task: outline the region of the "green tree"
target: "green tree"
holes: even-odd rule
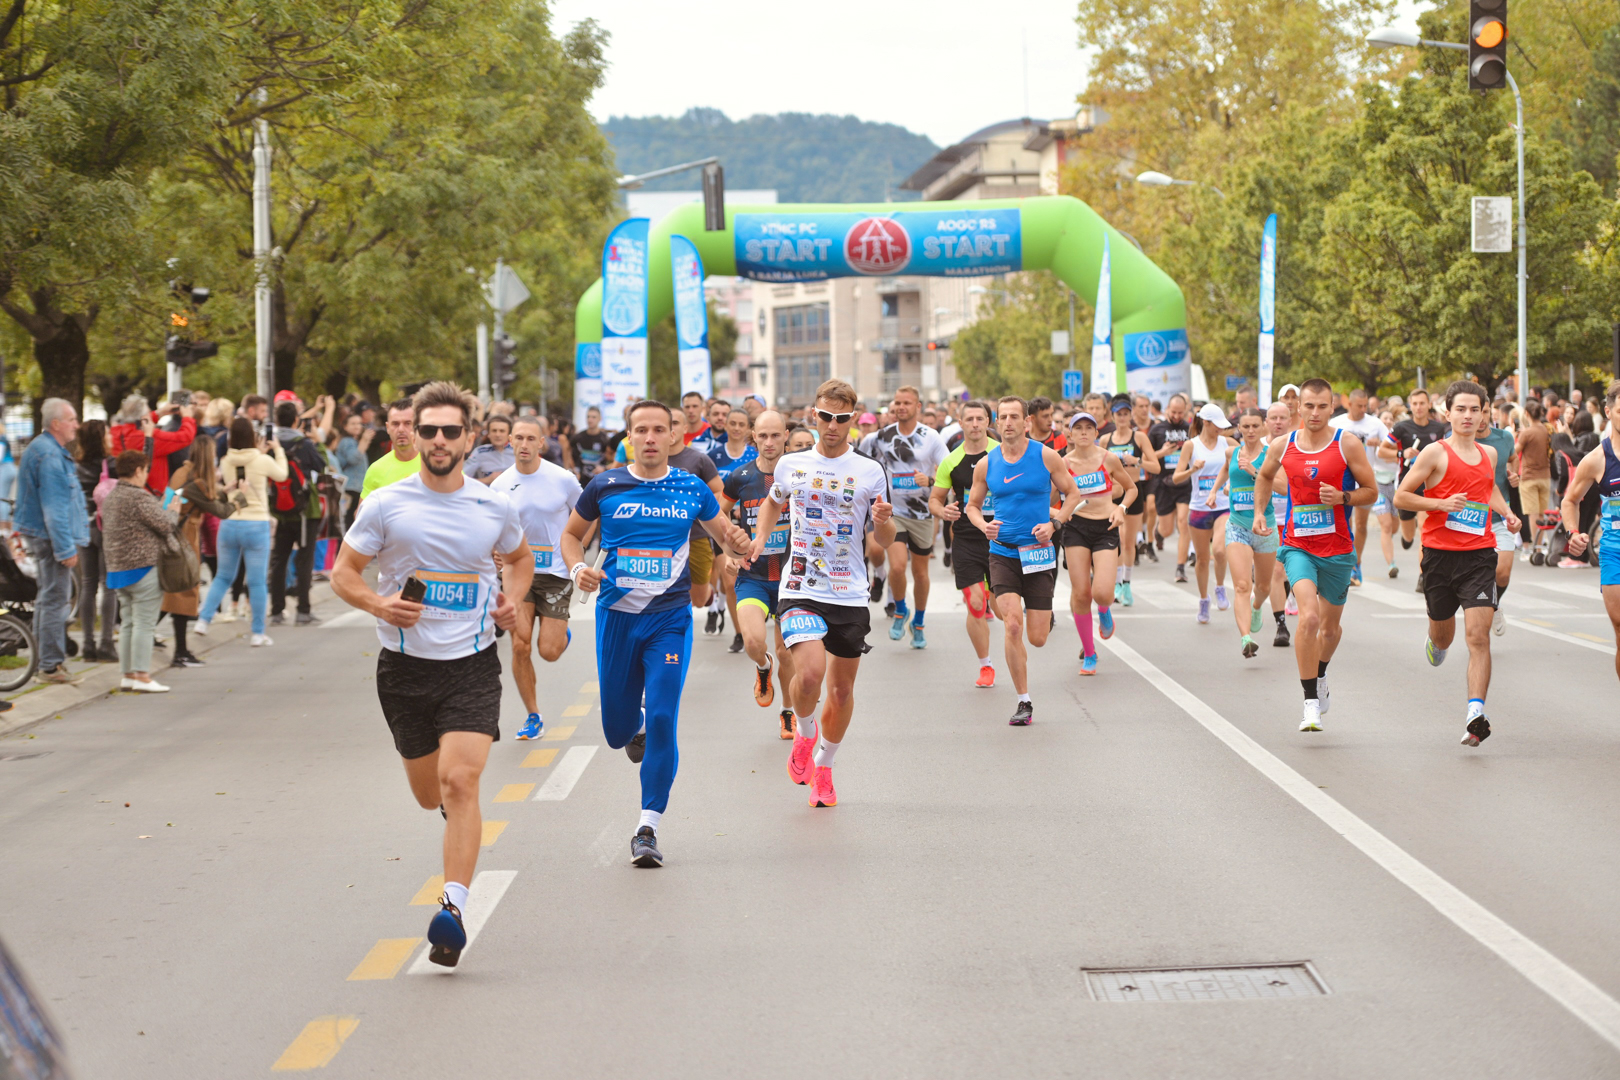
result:
[[[1070,359],[1051,353],[1051,332],[1068,328],[1069,293],[1066,285],[1048,272],[1012,275],[1003,281],[1005,295],[991,293],[982,298],[978,319],[958,334],[952,345],[952,360],[959,378],[974,396],[990,398],[1008,394],[1056,397],[1061,392],[1062,373]],[[1076,299],[1076,328],[1090,326],[1090,306]]]
[[[99,0],[70,4],[40,0],[11,0],[0,16],[0,309],[26,334],[36,366],[39,394],[81,400],[90,356],[89,335],[105,307],[127,302],[135,275],[162,273],[149,233],[137,227],[145,203],[147,173],[181,153],[210,123],[225,88],[216,14],[201,4],[137,4],[124,0]]]

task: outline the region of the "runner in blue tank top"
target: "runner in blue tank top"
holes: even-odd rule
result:
[[[1067,522],[1080,504],[1079,490],[1058,452],[1028,439],[1028,406],[1021,397],[1002,397],[998,403],[997,428],[1002,442],[976,464],[966,517],[990,539],[989,581],[1004,628],[1005,655],[1019,701],[1010,725],[1025,726],[1032,720],[1033,708],[1028,689],[1025,632],[1031,645],[1043,647],[1053,626],[1052,609],[1057,573],[1057,554],[1053,539],[1056,526]],[[995,519],[985,520],[982,511],[987,494],[994,499]],[[1054,489],[1063,495],[1063,506],[1054,514],[1051,504]],[[1046,613],[1025,623],[1024,610]]]
[[[1598,544],[1601,591],[1617,642],[1620,646],[1620,455],[1615,451],[1614,438],[1620,427],[1620,379],[1609,384],[1606,396],[1606,411],[1610,430],[1597,447],[1583,457],[1569,483],[1560,509],[1563,522],[1580,525],[1580,505],[1588,490],[1594,483],[1598,485],[1600,501],[1601,539]],[[1572,532],[1569,543],[1569,554],[1578,557],[1584,553],[1591,539],[1587,531]],[[1620,677],[1620,652],[1616,653],[1616,672]]]

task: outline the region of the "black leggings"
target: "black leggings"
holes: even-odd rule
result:
[[[174,632],[174,647],[171,654],[173,658],[177,659],[190,655],[186,642],[186,628],[190,617],[171,613],[170,618]]]

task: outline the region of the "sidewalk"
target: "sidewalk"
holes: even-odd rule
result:
[[[118,663],[85,662],[74,657],[66,663],[70,674],[82,680],[75,685],[43,684],[35,682],[7,697],[16,707],[0,716],[0,738],[60,717],[62,713],[107,694],[120,692],[121,672]],[[188,632],[188,643],[195,654],[204,656],[219,648],[239,642],[245,647],[251,621],[245,616],[234,623],[211,623],[209,636],[203,637]],[[348,608],[332,594],[329,583],[316,582],[311,591],[312,612],[329,618]],[[155,661],[161,657],[164,666],[152,674],[162,682],[170,656],[169,649],[156,653]]]

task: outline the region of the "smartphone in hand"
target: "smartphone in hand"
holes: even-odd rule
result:
[[[409,602],[421,603],[425,597],[425,584],[413,575],[407,578],[400,592],[400,598]]]

